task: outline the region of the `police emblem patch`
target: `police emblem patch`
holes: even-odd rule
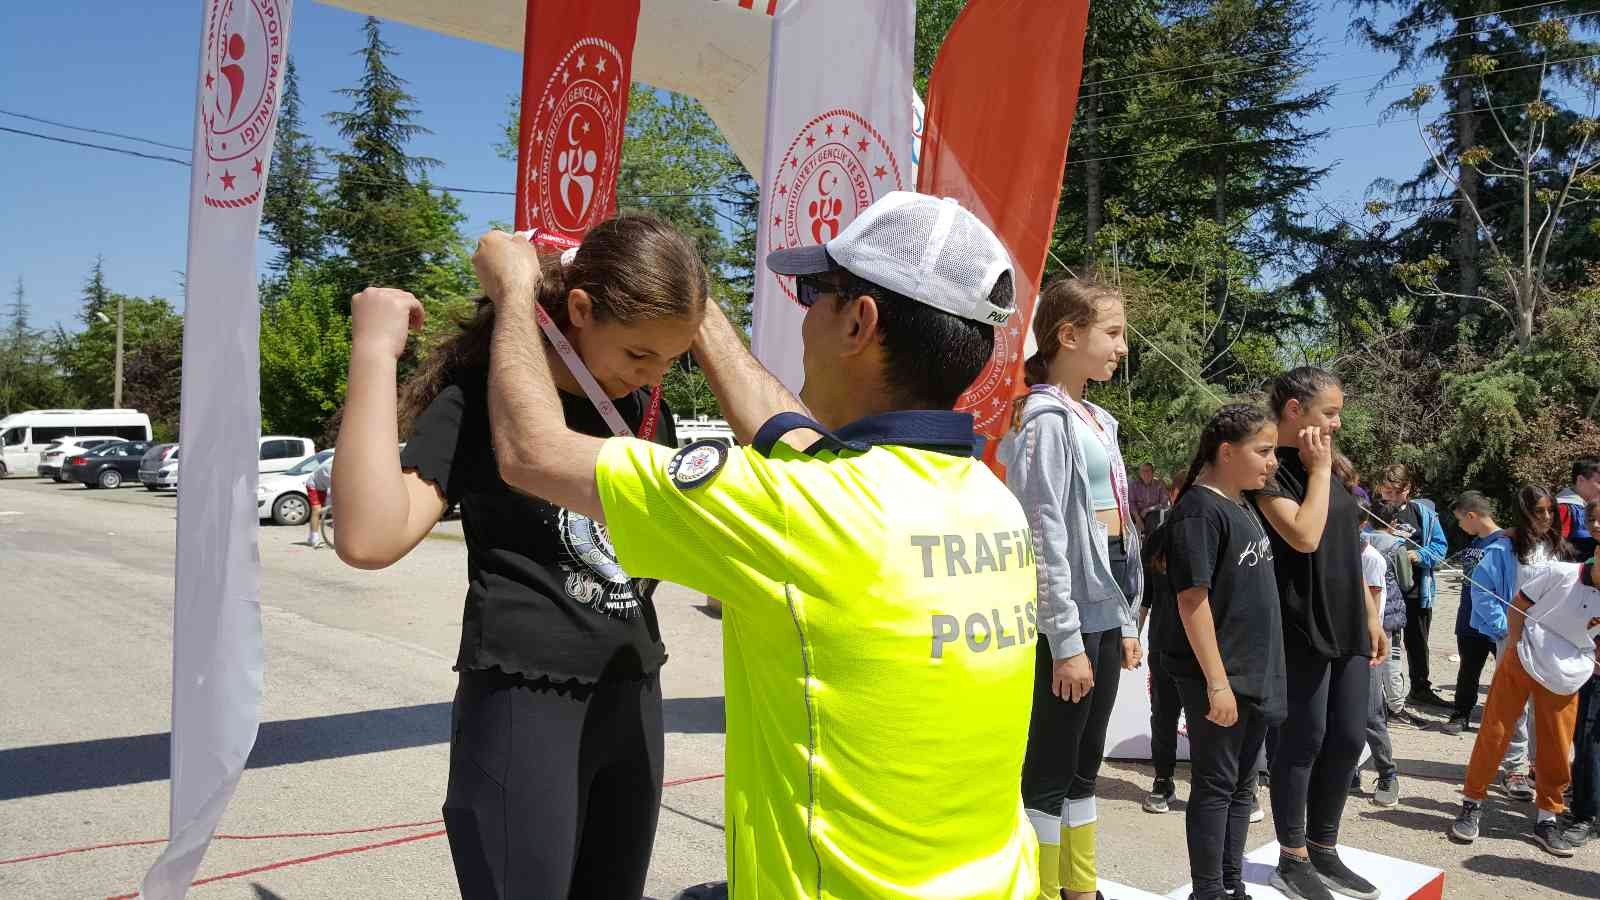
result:
[[[673,456],[667,467],[667,474],[680,489],[693,488],[707,481],[721,469],[727,459],[727,448],[715,440],[701,440],[690,444]]]

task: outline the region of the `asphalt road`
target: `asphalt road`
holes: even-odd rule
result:
[[[200,870],[197,898],[433,898],[454,896],[454,882],[438,819],[446,772],[448,719],[466,563],[458,523],[446,523],[405,560],[380,574],[349,570],[329,551],[311,551],[300,528],[261,528],[262,608],[268,663],[263,726],[252,760],[220,831]],[[110,492],[15,478],[0,481],[0,899],[99,898],[133,892],[166,830],[171,613],[175,499],[133,487]],[[1379,810],[1365,797],[1350,799],[1341,835],[1346,843],[1446,869],[1446,895],[1453,898],[1600,897],[1600,847],[1586,848],[1573,860],[1556,860],[1530,843],[1531,806],[1496,800],[1477,845],[1462,848],[1445,840],[1472,737],[1395,728],[1404,799],[1397,809]],[[668,780],[721,773],[723,738],[719,626],[698,597],[668,585],[656,600],[671,659],[665,672]],[[1101,772],[1100,859],[1104,877],[1162,894],[1187,881],[1182,815],[1150,816],[1138,810],[1151,776],[1146,765],[1111,762]],[[658,899],[722,874],[722,782],[714,779],[667,786],[647,894]],[[1453,681],[1454,590],[1441,599],[1433,635],[1435,680]],[[89,850],[18,862],[19,857],[139,840],[157,843]],[[1251,832],[1251,848],[1271,840],[1270,819]],[[378,829],[337,835],[305,836],[306,832]]]

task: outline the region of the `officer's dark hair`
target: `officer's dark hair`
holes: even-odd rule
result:
[[[1296,368],[1282,374],[1275,379],[1270,392],[1269,407],[1275,418],[1281,420],[1288,404],[1291,400],[1299,401],[1303,406],[1325,390],[1342,386],[1341,380],[1330,371],[1314,367],[1307,366]]]
[[[823,276],[834,289],[839,309],[861,296],[872,296],[878,311],[878,330],[885,353],[885,382],[900,408],[950,410],[987,365],[994,348],[994,326],[952,314],[882,287],[840,267]],[[998,308],[1012,308],[1014,301],[1014,290],[1010,273],[1001,274],[987,300]]]
[[[1592,458],[1582,458],[1577,460],[1572,464],[1571,473],[1573,482],[1580,478],[1592,479],[1600,475],[1600,461]]]

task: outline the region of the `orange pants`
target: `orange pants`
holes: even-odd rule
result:
[[[1536,788],[1538,808],[1557,814],[1564,812],[1563,793],[1571,778],[1571,766],[1568,754],[1573,744],[1578,704],[1578,695],[1557,695],[1538,683],[1525,671],[1515,647],[1509,646],[1499,659],[1485,705],[1482,721],[1469,761],[1463,794],[1468,799],[1482,802],[1486,797],[1488,787],[1498,772],[1516,724],[1531,696],[1534,713]]]

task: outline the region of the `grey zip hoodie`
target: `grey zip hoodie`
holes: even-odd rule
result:
[[[1030,521],[1036,553],[1038,624],[1056,661],[1084,653],[1084,636],[1120,627],[1123,637],[1138,638],[1136,611],[1143,586],[1139,539],[1128,509],[1123,510],[1123,536],[1133,596],[1124,596],[1112,573],[1108,554],[1108,529],[1094,515],[1086,465],[1072,430],[1089,427],[1057,399],[1043,393],[1032,393],[1023,408],[1019,429],[1004,437],[997,457],[1007,470],[1007,485],[1020,501]],[[1091,403],[1084,404],[1115,442],[1119,423],[1107,411]],[[1113,455],[1113,466],[1123,466],[1119,448]]]

